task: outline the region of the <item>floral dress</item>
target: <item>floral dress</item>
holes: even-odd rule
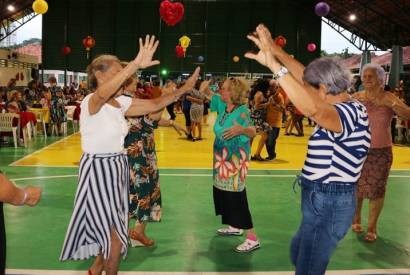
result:
[[[249,110],[246,105],[241,105],[236,107],[229,113],[226,112],[226,105],[221,99],[219,95],[214,95],[211,100],[211,111],[217,111],[217,118],[214,127],[215,139],[214,144],[213,173],[214,185],[217,189],[225,191],[242,192],[245,187],[245,180],[247,175],[249,164],[250,146],[249,137],[244,135],[237,136],[231,139],[227,140],[222,137],[225,130],[237,124],[246,127],[250,126],[251,122]]]
[[[51,100],[51,106],[50,111],[51,119],[53,124],[60,124],[67,121],[66,112],[65,113],[64,103],[64,99],[61,97],[53,96],[53,97]]]
[[[160,221],[161,217],[161,198],[158,168],[154,137],[154,131],[158,126],[158,122],[150,119],[146,116],[141,116],[134,118],[128,118],[129,129],[129,133],[125,139],[125,145],[127,152],[130,169],[131,180],[130,184],[129,207],[129,215],[140,222],[153,221]]]

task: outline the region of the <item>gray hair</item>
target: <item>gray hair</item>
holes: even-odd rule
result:
[[[360,72],[361,74],[361,78],[363,81],[363,75],[366,70],[372,70],[375,72],[378,79],[382,86],[383,84],[384,86],[385,76],[385,71],[381,65],[373,63],[369,63],[369,64],[364,65]]]
[[[305,68],[303,76],[303,80],[313,86],[319,89],[319,85],[322,84],[326,85],[328,89],[328,93],[335,95],[343,92],[348,90],[351,85],[351,73],[341,64],[340,59],[332,57],[323,57],[317,59],[313,61]]]

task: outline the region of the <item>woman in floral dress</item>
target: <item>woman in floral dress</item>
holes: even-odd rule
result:
[[[215,138],[213,151],[214,155],[213,168],[213,195],[216,215],[222,215],[222,223],[228,225],[229,227],[217,230],[218,235],[243,235],[243,230],[247,230],[247,238],[243,243],[236,247],[236,252],[249,252],[260,247],[260,244],[253,229],[252,220],[248,205],[245,184],[249,164],[250,146],[250,138],[254,137],[256,133],[256,129],[252,124],[246,98],[248,87],[247,83],[243,80],[235,78],[229,78],[224,83],[220,91],[220,95],[215,94],[210,97],[210,102],[211,111],[217,111],[217,117],[214,127]],[[201,90],[208,94],[212,93],[206,88],[206,81]]]
[[[135,227],[129,233],[132,246],[153,246],[154,240],[148,238],[145,234],[146,225],[148,221],[161,221],[161,197],[159,175],[156,152],[155,148],[154,131],[158,126],[172,126],[178,131],[184,129],[170,120],[161,119],[162,114],[162,110],[159,112],[143,116],[128,118],[129,132],[125,140],[125,145],[127,152],[130,169],[131,182],[130,185],[130,196],[129,213],[130,217],[136,220]],[[131,79],[129,85],[125,88],[125,92],[132,96],[136,96],[136,79]],[[172,89],[177,87],[173,86],[166,89]]]

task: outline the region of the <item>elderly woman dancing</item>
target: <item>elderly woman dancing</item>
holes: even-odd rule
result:
[[[352,230],[357,233],[362,233],[363,231],[361,224],[361,212],[364,199],[369,199],[369,212],[367,233],[364,238],[365,241],[372,242],[377,239],[377,222],[383,207],[387,182],[393,159],[392,152],[391,122],[395,113],[401,118],[408,120],[410,117],[410,108],[404,104],[401,100],[392,93],[384,91],[385,70],[379,65],[375,64],[368,64],[363,67],[361,77],[364,90],[356,93],[354,97],[363,102],[368,111],[369,120],[371,131],[371,143],[369,153],[363,168],[361,176],[358,183],[357,198],[357,206],[355,215],[352,226]]]
[[[254,34],[247,36],[261,50],[257,53],[246,53],[246,57],[253,59],[270,69],[293,103],[304,115],[310,118],[318,124],[308,141],[308,151],[300,180],[302,192],[302,220],[298,230],[291,243],[291,259],[296,268],[296,275],[309,274],[324,274],[332,253],[340,240],[344,237],[350,226],[355,210],[355,195],[356,185],[370,145],[370,136],[367,113],[365,106],[359,102],[352,99],[347,92],[350,84],[350,73],[343,68],[336,59],[328,58],[316,59],[305,68],[296,60],[291,57],[273,42],[270,32],[265,26],[259,25]]]
[[[87,69],[90,85],[94,92],[84,98],[81,105],[81,143],[83,154],[80,163],[79,179],[72,217],[69,225],[61,254],[60,260],[79,259],[87,259],[92,256],[97,256],[88,273],[93,275],[101,274],[104,269],[107,275],[117,274],[121,255],[126,256],[128,243],[128,191],[130,174],[127,158],[124,152],[124,139],[128,132],[127,123],[124,116],[137,116],[154,112],[165,107],[193,87],[199,72],[199,67],[187,82],[186,86],[171,94],[152,100],[146,100],[122,96],[124,82],[138,70],[159,64],[159,61],[151,60],[159,44],[154,37],[146,36],[145,43],[140,39],[140,49],[137,57],[124,68],[115,56],[105,55],[95,58]]]

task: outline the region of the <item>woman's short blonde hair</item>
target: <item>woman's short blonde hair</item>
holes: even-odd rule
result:
[[[244,79],[240,78],[231,77],[227,79],[227,80],[229,84],[229,88],[231,93],[231,100],[232,104],[237,105],[242,105],[247,103],[247,97],[249,90],[249,86],[247,82]]]
[[[120,61],[116,56],[110,55],[101,55],[97,57],[96,57],[87,68],[88,79],[89,87],[91,90],[95,90],[98,86],[97,79],[95,75],[97,71],[105,72],[110,68],[112,64],[116,62],[120,63]]]

